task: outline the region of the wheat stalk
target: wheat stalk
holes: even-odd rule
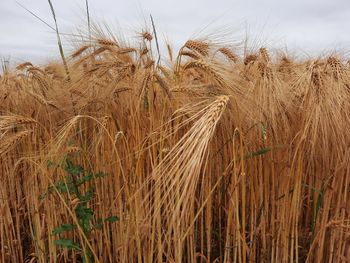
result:
[[[20,125],[30,124],[37,123],[37,122],[35,119],[18,115],[3,115],[5,116],[0,116],[0,130],[12,129],[12,128],[17,126]]]
[[[190,50],[197,52],[202,55],[205,56],[207,56],[209,53],[209,44],[203,41],[197,40],[189,40],[185,43],[184,47],[188,48]]]
[[[222,114],[229,99],[227,96],[221,96],[199,112],[196,116],[202,115],[195,123],[192,127],[168,153],[164,159],[160,163],[152,172],[152,180],[154,180],[154,189],[161,189],[161,197],[160,201],[154,204],[149,204],[146,206],[154,207],[150,210],[153,211],[146,220],[153,220],[158,217],[156,215],[160,210],[162,215],[167,218],[168,227],[165,231],[165,235],[169,235],[179,227],[182,227],[180,231],[187,232],[190,222],[186,220],[186,215],[193,207],[195,191],[198,185],[200,172],[206,157],[206,151],[210,140],[215,132],[215,128]],[[182,189],[181,193],[177,193],[177,189]],[[149,202],[148,198],[143,201]]]
[[[154,76],[162,89],[165,91],[169,98],[172,98],[172,96],[170,92],[170,88],[168,84],[165,79],[161,77],[158,73],[157,74],[155,71]]]
[[[15,68],[18,70],[22,70],[28,67],[34,67],[32,63],[30,62],[25,62],[20,64]]]
[[[103,47],[119,47],[118,42],[117,44],[114,40],[104,39],[98,39],[97,38],[96,43],[99,45]]]
[[[143,31],[141,35],[142,37],[142,38],[150,42],[150,40],[151,42],[153,38],[152,34],[146,31],[144,31],[144,33]]]
[[[228,85],[222,76],[212,65],[212,64],[204,60],[200,60],[191,61],[185,64],[184,67],[185,71],[187,69],[196,68],[200,69],[210,74],[220,85],[224,87],[228,87]]]
[[[24,138],[28,136],[31,132],[29,131],[21,131],[12,136],[8,138],[2,139],[0,143],[0,156],[4,155],[20,141]]]
[[[228,48],[224,47],[220,48],[217,50],[224,55],[231,61],[234,63],[236,63],[238,60],[238,58],[236,54]]]
[[[84,45],[82,46],[71,54],[71,57],[74,58],[78,57],[79,56],[84,52],[92,46],[90,45]]]

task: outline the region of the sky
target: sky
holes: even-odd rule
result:
[[[189,39],[209,35],[225,42],[240,43],[247,37],[252,48],[263,46],[274,49],[282,49],[292,53],[314,56],[334,51],[347,54],[350,49],[350,0],[296,0],[292,1],[272,0],[261,1],[257,0],[172,0],[89,0],[90,13],[93,21],[101,25],[107,24],[111,29],[117,33],[123,32],[126,39],[132,41],[137,33],[142,30],[146,24],[150,25],[149,14],[153,16],[160,41],[166,39],[178,47]],[[44,63],[59,56],[55,33],[47,26],[21,7],[18,3],[24,6],[49,24],[54,25],[49,5],[47,0],[16,0],[0,0],[0,58],[5,58],[14,63],[20,63],[26,61],[33,61],[37,63]],[[79,30],[86,30],[85,0],[52,0],[55,10],[60,31],[63,35],[64,49],[69,52],[73,50],[74,39],[71,35]]]

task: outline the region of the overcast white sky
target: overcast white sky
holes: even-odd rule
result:
[[[98,22],[106,22],[113,28],[119,26],[127,32],[134,32],[144,26],[144,19],[148,19],[149,13],[153,15],[160,39],[166,36],[176,47],[193,36],[210,23],[210,28],[203,32],[210,34],[221,28],[230,28],[232,39],[241,40],[248,28],[251,39],[258,39],[259,43],[271,47],[286,47],[293,52],[315,55],[327,50],[350,51],[350,0],[268,0],[264,1],[254,0],[173,0],[89,0],[90,10],[94,20]],[[9,57],[14,63],[31,60],[37,62],[44,62],[48,59],[59,56],[55,35],[50,29],[19,6],[15,0],[0,0],[0,57]],[[84,8],[85,0],[52,0],[56,13],[61,32],[72,33],[78,27],[83,29],[85,12]],[[17,0],[23,5],[49,23],[53,25],[53,21],[47,0]],[[65,49],[71,50],[69,40],[65,38]]]

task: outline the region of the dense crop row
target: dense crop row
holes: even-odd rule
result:
[[[52,231],[63,223],[73,222],[77,200],[55,191],[44,199],[39,197],[66,174],[60,165],[64,159],[72,160],[87,170],[108,175],[94,181],[96,191],[90,207],[94,210],[94,220],[116,214],[120,221],[104,225],[100,231],[93,229],[87,238],[79,228],[62,235],[75,241],[88,242],[96,262],[302,262],[340,262],[350,257],[350,66],[336,56],[307,60],[294,60],[283,54],[270,54],[265,47],[239,57],[241,51],[206,40],[189,40],[177,53],[168,45],[168,58],[158,62],[153,35],[143,31],[138,42],[131,46],[115,39],[99,36],[83,43],[67,60],[67,68],[55,63],[39,67],[26,62],[3,74],[0,81],[0,262],[79,262],[82,254],[79,250],[66,250],[55,246]]]

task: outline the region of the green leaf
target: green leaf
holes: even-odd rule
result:
[[[74,249],[81,250],[81,248],[79,244],[74,242],[73,240],[69,239],[58,239],[60,240],[55,240],[54,243],[55,245],[70,249]]]
[[[97,221],[97,222],[94,226],[96,229],[101,230],[103,225],[103,221],[100,217]]]
[[[55,235],[68,231],[70,231],[76,228],[76,225],[72,224],[62,224],[60,227],[56,228],[52,231],[52,234]]]
[[[48,160],[47,163],[47,167],[49,168],[57,166],[52,160]]]
[[[261,122],[261,129],[262,135],[262,139],[266,141],[267,139],[267,129],[263,122]]]
[[[48,195],[48,193],[46,192],[44,193],[39,196],[39,200],[41,200],[45,199]]]
[[[78,165],[74,165],[72,161],[70,159],[66,159],[66,165],[65,169],[69,174],[77,176],[84,172],[84,170],[82,166]]]
[[[66,178],[66,182],[65,180],[59,180],[55,182],[54,186],[49,186],[47,192],[44,193],[40,195],[39,199],[43,199],[46,197],[50,194],[56,191],[56,188],[59,193],[67,193],[68,191],[71,192],[72,186],[73,186],[71,177],[67,176]]]
[[[76,181],[77,186],[79,186],[91,180],[92,178],[93,180],[93,174],[89,174],[82,177],[82,178]]]
[[[77,205],[77,209],[76,207],[75,212],[79,220],[79,223],[80,225],[83,229],[84,233],[88,235],[91,231],[91,222],[93,218],[94,211],[90,208],[86,206],[86,203],[80,203]]]
[[[262,148],[254,152],[249,153],[245,156],[245,160],[246,159],[257,156],[265,154],[269,152],[270,150],[271,152],[271,148]]]
[[[79,219],[91,220],[93,216],[94,213],[92,209],[87,207],[86,206],[84,203],[79,203],[76,208],[75,211]]]
[[[84,194],[86,195],[84,195],[79,198],[82,202],[86,202],[90,201],[93,197],[95,189],[95,188],[93,185],[92,187],[88,189],[88,191]]]
[[[119,221],[119,217],[115,216],[111,216],[106,218],[105,217],[104,222],[109,222],[113,223]]]
[[[108,175],[108,174],[100,172],[98,174],[97,172],[94,176],[97,178],[102,178]]]
[[[109,217],[108,217],[104,219],[99,218],[97,221],[97,222],[94,226],[95,228],[99,230],[102,229],[103,224],[107,222],[113,223],[118,221],[120,220],[119,217],[115,216],[111,216]]]

